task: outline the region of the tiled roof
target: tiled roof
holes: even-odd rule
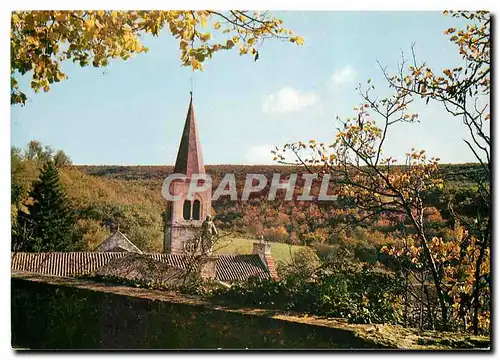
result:
[[[253,276],[261,278],[269,278],[269,273],[262,262],[259,255],[247,255],[225,254],[223,255],[219,255],[216,262],[216,278],[222,281],[230,281],[245,280]]]
[[[60,253],[12,253],[11,260],[11,269],[16,270],[40,273],[49,275],[62,276],[68,276],[92,273],[112,259],[129,254],[125,252],[116,253],[108,252],[74,252]]]
[[[32,272],[58,276],[72,276],[92,273],[109,262],[111,260],[131,254],[127,252],[104,252],[32,253],[19,253],[12,253],[11,269],[14,270]],[[221,254],[216,256],[216,280],[232,282],[230,281],[245,280],[252,276],[263,278],[269,278],[269,272],[258,255],[243,255]],[[186,255],[178,255],[155,253],[150,253],[145,255],[174,267],[185,268],[189,259]]]

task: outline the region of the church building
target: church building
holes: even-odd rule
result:
[[[190,180],[197,174],[206,174],[194,110],[192,93],[173,173],[186,174],[186,180],[172,181],[170,194],[186,194],[177,201],[167,202],[165,212],[164,253],[145,253],[133,244],[134,239],[129,239],[121,232],[117,230],[100,244],[94,251],[65,253],[61,252],[37,253],[12,252],[11,257],[11,270],[36,273],[54,276],[73,276],[98,273],[101,269],[118,268],[117,264],[133,266],[132,257],[141,256],[183,271],[191,268],[192,255],[196,253],[202,239],[206,239],[206,230],[216,232],[215,226],[209,217],[213,212],[211,204],[211,189],[195,194],[193,199],[186,199]],[[238,281],[244,281],[252,277],[263,278],[276,278],[277,275],[269,244],[264,242],[254,242],[252,254],[211,254],[211,248],[203,252],[209,255],[200,270],[201,277],[229,284]],[[206,250],[205,243],[201,247]]]
[[[170,194],[184,194],[178,201],[168,201],[166,206],[165,217],[164,252],[171,254],[182,254],[193,251],[196,248],[200,248],[198,243],[202,225],[206,217],[212,213],[211,198],[211,189],[199,193],[195,193],[193,200],[186,199],[190,182],[194,175],[205,175],[205,169],[199,135],[195,117],[192,95],[191,95],[190,102],[175,164],[174,173],[182,174],[186,175],[186,181],[178,179],[171,182]]]

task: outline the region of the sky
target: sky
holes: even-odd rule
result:
[[[461,26],[458,20],[437,12],[272,12],[306,41],[303,46],[271,39],[265,41],[259,51],[261,57],[255,62],[251,56],[239,56],[238,51],[219,52],[204,64],[204,71],[194,73],[190,68],[182,67],[177,43],[165,29],[158,37],[146,36],[143,41],[150,51],[125,61],[119,59],[106,68],[81,67],[67,62],[61,66],[70,79],[52,85],[49,93],[26,91],[30,101],[23,107],[16,105],[11,107],[11,143],[24,149],[29,141],[35,139],[55,149],[63,149],[76,164],[117,165],[174,165],[189,102],[192,76],[194,106],[205,164],[272,164],[271,148],[293,141],[314,139],[329,143],[333,141],[339,124],[337,117],[344,118],[355,114],[353,109],[360,101],[355,86],[369,79],[384,96],[384,81],[377,61],[395,71],[402,52],[410,56],[411,43],[415,43],[416,56],[437,70],[462,64],[455,47],[442,32],[447,28]],[[429,155],[439,157],[443,163],[474,162],[474,157],[461,139],[469,137],[460,119],[450,117],[440,104],[419,102],[411,109],[420,114],[420,124],[404,124],[394,127],[389,134],[384,153],[400,158],[413,147],[426,150]],[[19,80],[25,90],[30,79],[26,75]]]

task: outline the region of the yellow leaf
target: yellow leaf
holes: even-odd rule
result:
[[[209,33],[204,33],[206,34],[201,34],[200,37],[201,40],[205,42],[206,41],[207,41],[211,38],[211,34]]]
[[[86,20],[85,21],[85,25],[88,29],[89,28],[94,26],[94,19],[91,17]]]
[[[214,29],[219,29],[221,26],[220,22],[217,21],[214,25]]]
[[[60,12],[56,14],[55,17],[57,21],[64,21],[66,17],[64,12]]]

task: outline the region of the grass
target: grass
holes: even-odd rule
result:
[[[255,239],[246,238],[242,237],[229,237],[221,239],[219,243],[215,247],[217,248],[214,253],[224,254],[228,254],[230,253],[235,254],[251,254],[253,247],[253,243],[259,241]],[[276,264],[278,261],[287,262],[290,260],[290,244],[271,242],[271,254]],[[294,253],[304,246],[292,245],[291,253]]]

